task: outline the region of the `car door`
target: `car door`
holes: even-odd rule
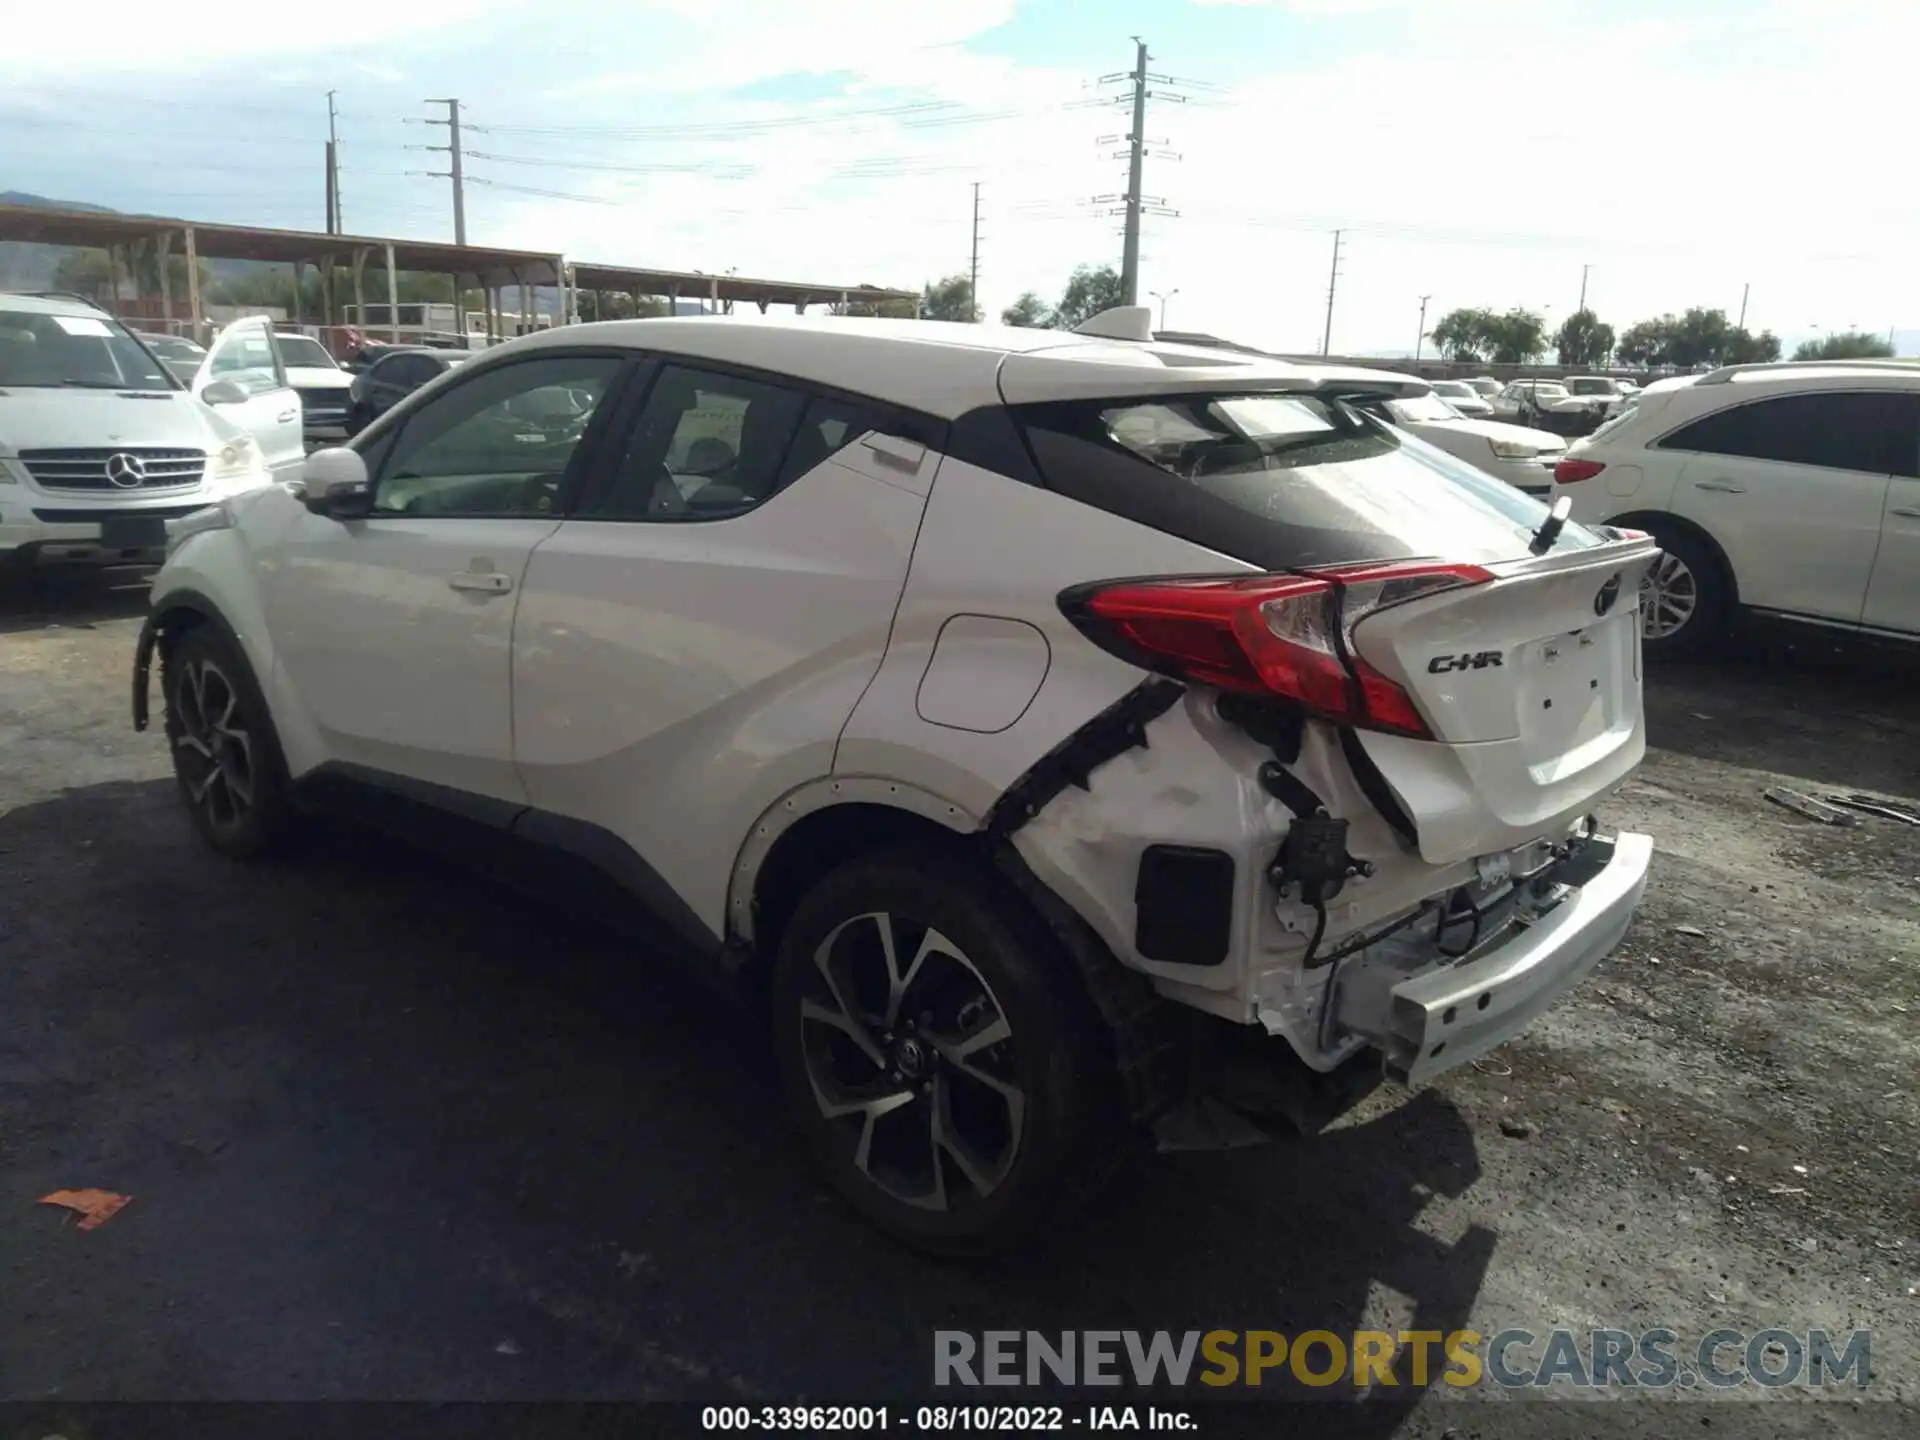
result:
[[[204,399],[208,386],[220,381],[234,386],[245,398],[215,406],[219,413],[253,435],[269,468],[279,478],[290,478],[306,456],[301,403],[288,378],[267,317],[247,317],[228,326],[218,336],[200,364],[190,387],[195,396]]]
[[[1741,601],[1747,605],[1851,623],[1860,621],[1880,535],[1894,459],[1890,442],[1900,421],[1901,396],[1896,391],[1827,389],[1762,398],[1724,408],[1695,421],[1657,443],[1660,450],[1688,452],[1669,508],[1703,528],[1723,550],[1732,566]]]
[[[831,774],[837,737],[881,661],[945,433],[941,423],[860,400],[822,395],[799,383],[665,360],[624,424],[621,454],[530,562],[514,633],[514,738],[522,777],[532,806],[577,833],[609,836],[713,935],[723,932],[727,885],[740,844],[759,815],[797,785]]]
[[[543,353],[479,370],[360,446],[371,478],[371,513],[345,521],[301,511],[263,568],[278,679],[306,709],[323,751],[342,762],[516,804],[525,801],[513,762],[509,682],[513,617],[529,555],[557,526],[568,493],[590,466],[608,402],[630,360],[616,352],[589,350]]]
[[[1899,403],[1904,414],[1894,439],[1893,471],[1887,494],[1880,539],[1862,616],[1863,624],[1920,636],[1920,392],[1901,395]]]

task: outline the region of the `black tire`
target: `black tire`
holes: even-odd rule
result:
[[[1643,650],[1649,658],[1668,659],[1696,658],[1722,641],[1730,621],[1731,599],[1719,557],[1690,531],[1655,522],[1647,527],[1665,554],[1653,563],[1641,592]],[[1669,629],[1680,603],[1690,599],[1692,607],[1678,625]]]
[[[830,1184],[872,1223],[917,1249],[940,1255],[983,1254],[1010,1248],[1085,1200],[1111,1174],[1124,1142],[1117,1079],[1098,1018],[1067,957],[1024,902],[981,866],[932,850],[855,860],[828,875],[805,896],[786,929],[776,960],[770,998],[775,1047],[791,1119]],[[888,916],[905,998],[890,1022],[879,916]],[[894,1103],[870,1120],[865,1105],[830,1119],[829,1102]],[[844,1025],[819,1018],[834,1010],[867,1033],[864,1048]],[[930,946],[918,969],[911,964],[929,930],[952,947]],[[865,1167],[858,1163],[861,1138],[871,1128]],[[945,1146],[935,1140],[935,1115],[949,1136]]]
[[[182,796],[196,829],[214,850],[238,860],[266,855],[285,841],[292,827],[287,769],[270,714],[247,662],[234,645],[209,625],[201,625],[178,637],[165,651],[163,669],[167,735]]]

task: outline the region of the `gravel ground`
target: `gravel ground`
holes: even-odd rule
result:
[[[53,577],[0,592],[0,1399],[602,1398],[897,1399],[925,1391],[935,1328],[1475,1328],[1872,1329],[1874,1381],[1866,1400],[1714,1406],[1724,1434],[1764,1408],[1770,1433],[1913,1433],[1920,1400],[1920,830],[1877,819],[1829,829],[1762,800],[1769,784],[1920,798],[1920,670],[1908,656],[1747,642],[1722,664],[1655,672],[1649,695],[1654,750],[1608,821],[1653,832],[1661,854],[1642,915],[1612,962],[1522,1039],[1403,1104],[1368,1106],[1321,1140],[1157,1160],[1045,1252],[987,1266],[933,1265],[881,1241],[811,1182],[788,1152],[752,1027],[605,937],[367,836],[336,834],[294,861],[240,869],[201,849],[178,810],[162,742],[127,723],[128,664],[145,597],[136,575]],[[1489,1410],[1441,1389],[1364,1406],[1372,1433],[1472,1434]],[[80,1185],[132,1193],[135,1202],[102,1229],[82,1234],[37,1196]],[[1634,1403],[1635,1433],[1674,1434],[1698,1412]],[[1554,1405],[1530,1433],[1586,1432]]]

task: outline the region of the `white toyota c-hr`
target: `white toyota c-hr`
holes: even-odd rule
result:
[[[837,1189],[885,1229],[933,1251],[985,1250],[1027,1233],[1103,1172],[1103,1161],[1232,1074],[1330,1092],[1355,1074],[1418,1084],[1507,1040],[1601,960],[1628,927],[1649,867],[1647,837],[1600,834],[1592,815],[1644,754],[1637,598],[1655,547],[1638,533],[1584,527],[1367,417],[1359,404],[1421,381],[1153,343],[1142,310],[1121,310],[1070,333],[908,322],[663,319],[569,327],[510,343],[431,383],[343,448],[309,456],[301,483],[272,486],[177,522],[136,658],[136,725],[157,651],[180,793],[205,840],[231,856],[265,852],[307,805],[340,804],[552,895],[563,877],[615,919],[645,916],[649,941],[766,1005],[794,1120]]]

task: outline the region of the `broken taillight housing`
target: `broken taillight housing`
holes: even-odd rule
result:
[[[1109,651],[1149,669],[1235,692],[1277,695],[1297,703],[1309,713],[1345,725],[1425,738],[1432,734],[1408,691],[1360,658],[1353,641],[1354,628],[1369,615],[1394,605],[1493,580],[1483,567],[1416,561],[1330,567],[1300,574],[1128,580],[1078,587],[1061,596],[1062,611],[1086,634]]]

